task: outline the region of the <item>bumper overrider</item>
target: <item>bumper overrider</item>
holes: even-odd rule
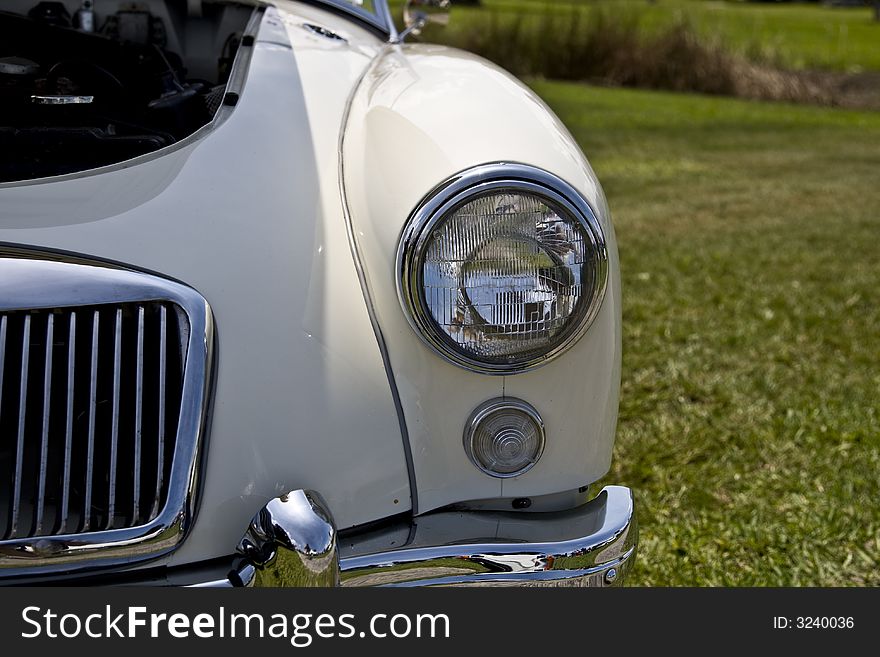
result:
[[[396,548],[391,540],[345,540],[341,550],[333,518],[319,494],[298,489],[268,502],[253,519],[237,550],[240,557],[226,580],[207,582],[201,586],[608,586],[621,584],[634,558],[638,534],[632,492],[626,487],[606,486],[593,500],[573,510],[546,513],[480,512],[442,512],[415,518],[402,545]]]

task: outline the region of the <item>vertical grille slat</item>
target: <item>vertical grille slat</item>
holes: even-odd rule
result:
[[[70,501],[72,445],[75,383],[76,345],[76,324],[77,316],[75,311],[70,313],[69,321],[66,390],[65,425],[64,455],[62,481],[62,497],[59,524],[59,533],[66,533]]]
[[[115,517],[116,487],[116,468],[118,456],[119,432],[119,414],[122,356],[122,309],[118,308],[115,313],[114,330],[112,413],[110,441],[110,461],[108,473],[108,498],[106,523],[106,528],[112,528]]]
[[[3,434],[3,429],[4,425],[3,420],[3,407],[4,395],[3,391],[5,378],[5,360],[7,328],[8,321],[6,315],[0,315],[0,447],[6,442],[6,438]],[[6,528],[8,514],[11,514],[11,509],[4,509],[0,504],[0,532],[4,532]],[[2,461],[0,461],[0,466],[2,466]]]
[[[121,529],[149,524],[164,511],[168,498],[184,388],[186,345],[190,329],[187,317],[176,304],[166,301],[137,301],[101,305],[0,311],[0,541]]]
[[[87,531],[91,528],[92,500],[94,473],[94,450],[95,428],[97,413],[97,383],[100,328],[100,313],[96,309],[93,314],[93,321],[91,343],[91,360],[89,386],[89,404],[88,409],[89,415],[86,459],[85,492],[83,508],[83,516],[82,531]]]
[[[141,460],[144,386],[144,339],[145,311],[143,306],[138,306],[136,374],[135,410],[134,459],[133,504],[132,516],[135,523],[140,515]]]
[[[29,369],[31,315],[26,315],[24,319],[21,352],[21,367],[17,440],[16,442],[15,471],[13,485],[14,489],[12,506],[10,535],[15,538],[18,534],[18,526],[21,509],[20,505],[21,499],[26,416],[27,404],[27,388]]]
[[[2,413],[3,389],[5,365],[5,352],[7,328],[7,317],[3,314],[0,318],[0,413]]]
[[[164,396],[160,395],[158,401],[157,426],[157,452],[156,487],[154,499],[154,505],[150,515],[155,516],[158,512],[157,506],[164,483],[163,478],[163,469],[161,465],[164,461],[165,439],[165,403]],[[160,390],[166,390],[167,362],[167,352],[168,348],[167,331],[168,322],[167,309],[164,305],[159,310],[159,363],[158,384]]]
[[[35,534],[42,534],[45,511],[46,491],[46,480],[48,468],[48,451],[52,380],[52,353],[54,345],[54,314],[48,314],[45,335],[45,349],[43,385],[43,401],[41,441],[40,442],[39,479],[36,508]]]

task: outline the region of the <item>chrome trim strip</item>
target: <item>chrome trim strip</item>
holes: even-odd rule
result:
[[[17,532],[17,528],[20,511],[21,486],[23,462],[23,453],[28,373],[29,361],[29,351],[31,318],[28,314],[25,318],[22,341],[22,359],[20,385],[18,427],[16,452],[15,480],[10,537],[14,537]]]
[[[144,333],[145,309],[143,305],[139,305],[138,311],[136,370],[135,428],[134,455],[133,509],[133,520],[136,524],[139,517],[141,478],[141,454],[143,411],[143,401],[144,389],[143,384],[144,362]],[[157,471],[161,471],[161,464],[157,463]],[[161,399],[165,395],[159,395]]]
[[[336,529],[331,515],[320,495],[312,491],[296,490],[269,501],[254,517],[236,551],[244,558],[233,570],[236,585],[243,586],[278,587],[283,586],[310,587],[339,586],[339,566]]]
[[[388,34],[388,42],[393,44],[399,42],[399,36],[388,1],[389,0],[374,0],[374,4],[376,8],[376,12],[379,17],[380,21],[382,21]]]
[[[94,101],[94,96],[76,95],[31,95],[30,98],[31,103],[37,105],[77,105],[92,104]]]
[[[380,32],[388,38],[390,43],[397,39],[397,30],[387,0],[373,0],[375,12],[371,12],[345,0],[303,0],[307,3],[337,10],[341,13],[361,21]]]
[[[0,409],[2,409],[4,378],[5,357],[7,329],[7,317],[4,315],[0,317]],[[4,440],[1,436],[0,440]]]
[[[159,390],[165,390],[167,382],[167,308],[163,305],[160,309],[160,352],[159,375]],[[160,395],[158,405],[158,432],[157,465],[164,462],[165,425],[166,417],[164,395]],[[158,504],[161,490],[164,483],[164,472],[163,468],[157,468],[157,480],[153,507],[151,513],[152,518],[158,513]]]
[[[0,317],[0,408],[2,408],[4,373],[4,365],[6,344],[7,326],[7,319],[5,315]]]
[[[411,327],[427,346],[450,363],[478,373],[493,375],[509,375],[531,370],[546,364],[567,350],[585,334],[598,314],[606,292],[608,276],[608,256],[605,235],[597,216],[585,198],[570,184],[545,170],[519,163],[497,162],[477,166],[454,175],[439,185],[426,196],[413,211],[402,232],[398,246],[395,277],[400,304]],[[565,208],[578,220],[591,238],[597,254],[597,275],[590,302],[578,311],[579,316],[573,319],[577,324],[562,335],[561,341],[541,354],[514,364],[493,364],[480,361],[457,350],[436,325],[422,301],[421,271],[418,262],[436,225],[454,209],[474,197],[498,189],[513,189],[537,195]]]
[[[114,353],[112,405],[111,444],[109,472],[108,507],[105,529],[111,529],[115,514],[115,501],[118,447],[119,425],[119,411],[121,376],[121,342],[122,320],[122,309],[117,307],[114,324]]]
[[[0,311],[31,310],[129,303],[165,302],[181,309],[189,324],[182,362],[184,372],[178,430],[165,505],[152,521],[135,527],[0,541],[0,578],[29,577],[62,572],[69,573],[130,565],[167,554],[181,542],[190,528],[196,509],[201,447],[205,439],[214,335],[213,318],[210,306],[200,294],[186,285],[155,275],[60,254],[25,252],[18,248],[0,247]],[[97,312],[93,316],[90,395],[88,486],[92,486],[95,394],[99,318]],[[29,331],[30,314],[25,316],[25,325]]]
[[[365,69],[354,86],[347,100],[340,129],[338,148],[339,168],[338,166],[339,189],[349,246],[370,321],[376,338],[398,419],[407,470],[411,504],[411,512],[415,515],[419,513],[418,492],[413,455],[403,406],[392,367],[388,347],[376,312],[353,223],[345,183],[344,150],[346,132],[350,118],[353,101],[367,75],[372,71],[390,47],[386,45]]]
[[[543,419],[533,406],[522,400],[510,397],[503,397],[486,401],[476,408],[466,422],[464,433],[464,449],[473,465],[486,474],[493,477],[502,479],[520,476],[532,468],[542,456],[546,439]],[[526,414],[535,422],[539,430],[539,448],[534,459],[518,471],[507,473],[499,473],[485,468],[474,455],[473,441],[476,430],[483,421],[491,414],[506,409],[513,409]]]
[[[73,415],[74,393],[75,355],[76,331],[76,311],[70,313],[70,321],[68,343],[67,397],[66,404],[65,441],[65,452],[63,472],[62,503],[59,526],[62,532],[66,532],[69,509],[70,485],[70,473],[72,454]]]
[[[48,315],[47,320],[43,388],[43,405],[39,477],[35,529],[37,534],[41,533],[44,514],[46,475],[47,477],[47,459],[49,432],[49,421],[52,381],[52,350],[54,342],[54,315]]]
[[[93,488],[94,462],[93,463],[95,430],[97,410],[97,388],[98,358],[100,327],[100,318],[99,311],[95,310],[93,314],[93,324],[91,348],[90,395],[87,453],[87,463],[86,490],[84,498],[82,531],[90,530],[90,512]]]

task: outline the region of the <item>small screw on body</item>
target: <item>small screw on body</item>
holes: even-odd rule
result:
[[[613,583],[617,578],[618,573],[616,568],[612,568],[605,572],[605,580],[607,584]]]

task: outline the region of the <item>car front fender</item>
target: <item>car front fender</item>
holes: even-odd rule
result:
[[[577,489],[596,480],[609,469],[616,422],[620,374],[620,287],[616,243],[605,198],[593,171],[573,138],[550,109],[529,89],[501,69],[473,55],[453,49],[429,45],[389,46],[366,72],[351,102],[341,145],[344,191],[358,258],[364,271],[372,310],[386,339],[389,363],[398,387],[410,443],[420,512],[463,501],[543,495]],[[518,162],[546,170],[571,184],[591,207],[606,234],[609,262],[609,278],[604,302],[589,332],[566,354],[533,372],[493,377],[471,372],[449,363],[426,347],[409,325],[396,295],[395,262],[400,234],[410,214],[428,192],[453,175],[473,167],[494,162]],[[505,395],[519,397],[536,406],[547,426],[547,444],[541,461],[525,475],[504,480],[487,477],[471,464],[462,447],[462,429],[472,410],[484,400]]]

